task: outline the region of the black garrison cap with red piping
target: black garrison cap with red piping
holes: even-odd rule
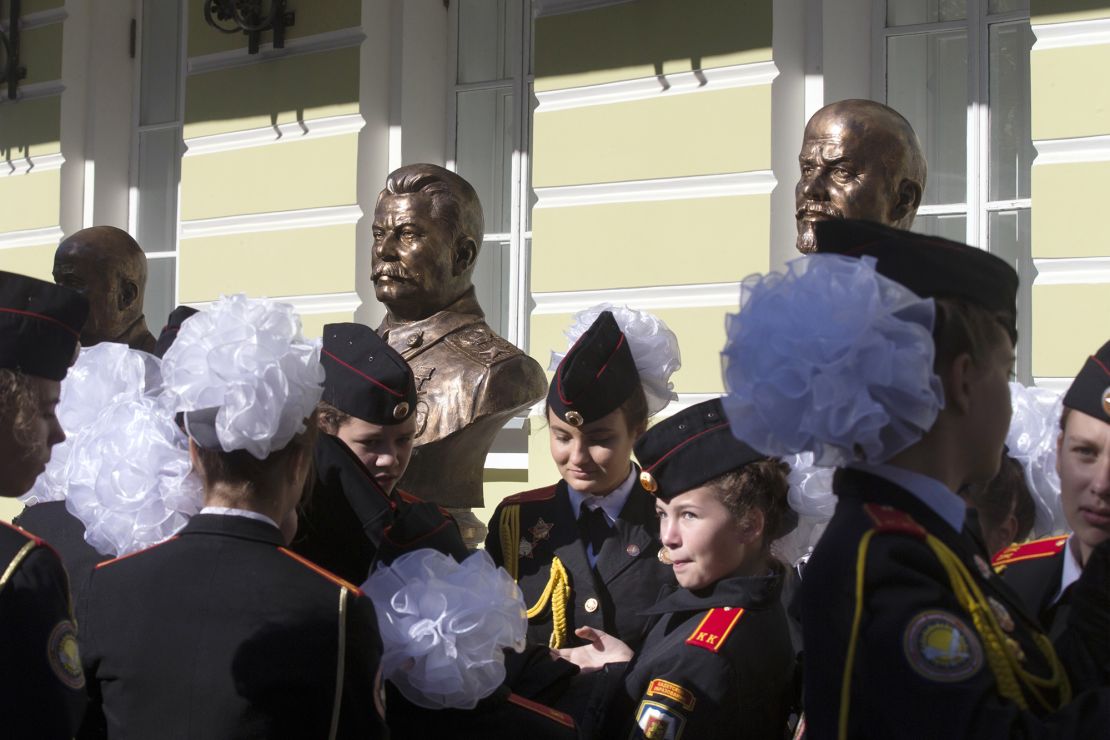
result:
[[[416,404],[416,391],[413,373],[407,362],[369,327],[353,323],[328,324],[324,328],[321,361],[326,374],[322,399],[345,413],[371,423],[382,425],[398,424],[408,418],[414,412]]]
[[[603,311],[570,349],[557,367],[548,392],[548,406],[558,418],[575,427],[595,421],[614,411],[632,395],[640,380],[630,348],[611,311]]]
[[[701,485],[721,475],[767,457],[733,436],[719,399],[712,399],[691,406],[658,423],[641,436],[634,446],[636,457],[642,467],[640,481],[643,488],[664,501]]]
[[[1005,329],[1013,342],[1017,341],[1016,318],[1016,300],[1019,282],[1017,272],[1004,260],[983,250],[954,241],[897,229],[872,222],[844,219],[833,219],[816,223],[817,253],[832,253],[855,257],[870,256],[877,259],[876,272],[899,283],[922,298],[951,297],[969,302],[1006,317]]]
[[[1081,412],[1106,423],[1110,423],[1110,341],[1107,341],[1096,353],[1088,358],[1065,395],[1063,401],[1064,406]]]
[[[175,340],[182,324],[189,317],[197,313],[197,309],[184,305],[176,307],[169,315],[166,326],[162,329],[155,346],[153,354],[160,358],[164,356]]]
[[[56,381],[63,380],[75,357],[81,331],[88,316],[89,306],[85,297],[71,289],[23,275],[0,271],[0,367]]]

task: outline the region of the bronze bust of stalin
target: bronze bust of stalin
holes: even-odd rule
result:
[[[77,231],[62,241],[55,253],[53,275],[56,284],[76,290],[88,299],[90,311],[80,337],[80,344],[86,348],[103,342],[125,343],[133,349],[154,352],[156,341],[148,329],[143,311],[144,295],[147,277],[147,259],[140,246],[126,231],[110,226],[96,226]]]
[[[926,180],[926,161],[919,141],[909,122],[892,108],[871,100],[849,99],[829,104],[815,113],[806,125],[799,159],[800,177],[795,190],[797,233],[796,249],[804,254],[815,251],[814,222],[830,218],[848,218],[872,221],[903,229],[910,229],[922,198]]]
[[[377,200],[373,221],[372,278],[377,299],[385,305],[388,314],[376,332],[407,360],[414,373],[417,390],[415,449],[409,467],[399,483],[400,488],[454,510],[482,506],[483,462],[495,436],[509,418],[544,397],[547,385],[541,365],[491,330],[475,297],[472,275],[483,237],[483,215],[477,194],[468,182],[453,172],[432,164],[413,164],[392,172]],[[481,528],[474,517],[460,516],[460,525],[467,536],[467,518]],[[481,533],[471,532],[467,542]]]

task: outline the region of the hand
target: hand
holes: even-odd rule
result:
[[[590,627],[581,627],[575,631],[576,636],[588,640],[590,644],[577,647],[560,649],[557,652],[560,657],[575,664],[585,673],[597,671],[609,663],[628,662],[635,654],[627,645],[617,638],[601,630],[596,630]]]

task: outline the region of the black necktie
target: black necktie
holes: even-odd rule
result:
[[[592,551],[595,558],[599,555],[604,542],[612,533],[612,529],[603,510],[599,507],[591,509],[584,500],[580,509],[578,521],[581,536],[584,543],[592,546]]]

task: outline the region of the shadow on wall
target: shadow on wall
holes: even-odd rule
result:
[[[5,101],[0,104],[0,161],[11,162],[28,159],[31,150],[48,152],[57,151],[60,138],[60,98],[55,97],[15,101]]]
[[[537,79],[568,76],[592,72],[650,66],[656,75],[665,74],[668,62],[689,60],[690,69],[700,70],[706,58],[771,48],[772,4],[769,0],[699,0],[695,3],[677,0],[636,0],[590,11],[543,17],[536,21],[535,67]]]

